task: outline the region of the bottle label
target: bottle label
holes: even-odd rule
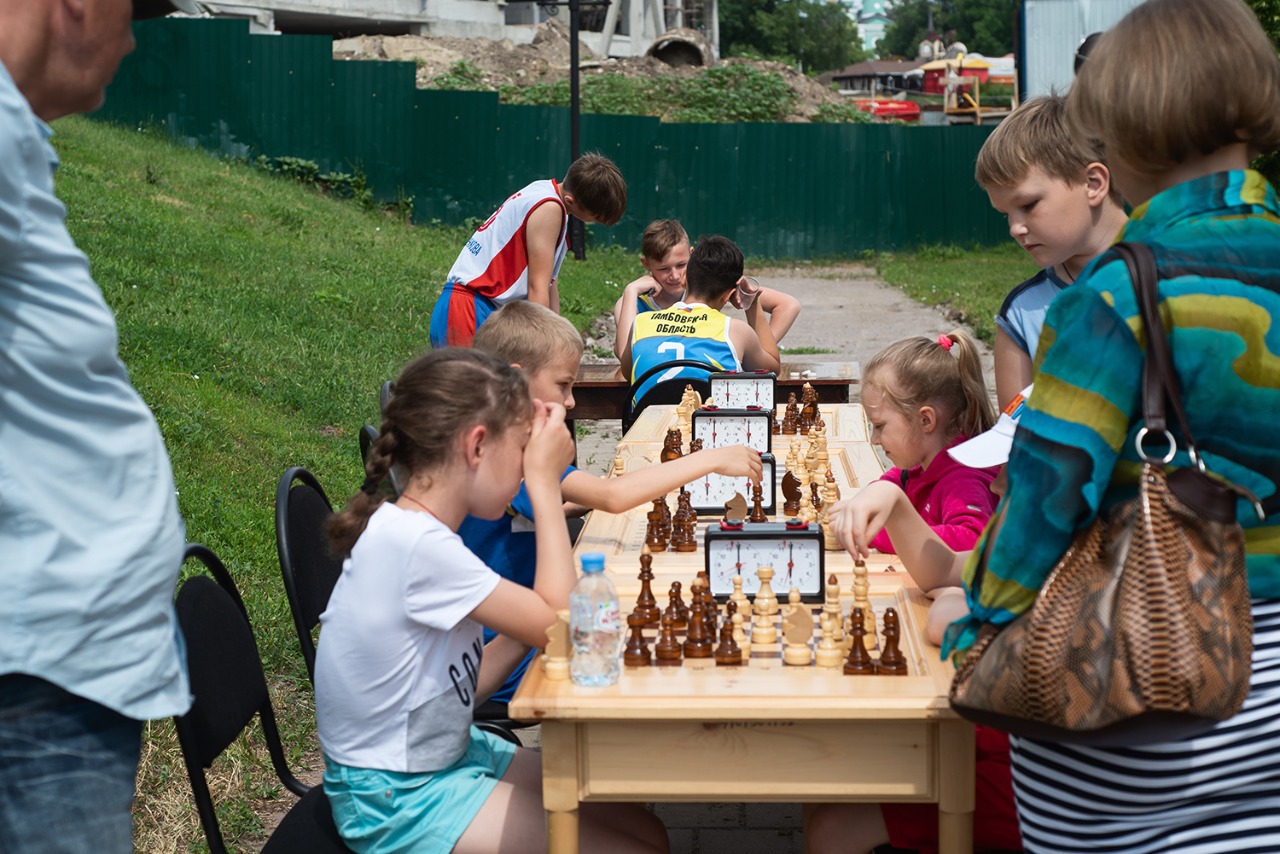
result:
[[[619,604],[615,601],[597,603],[595,623],[595,629],[599,631],[614,632],[621,630],[621,621]]]

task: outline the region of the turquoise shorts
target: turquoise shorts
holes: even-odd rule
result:
[[[348,767],[327,758],[323,783],[339,833],[350,849],[361,854],[450,853],[507,769],[515,753],[517,745],[472,726],[470,744],[462,757],[447,769],[428,773],[406,773]]]

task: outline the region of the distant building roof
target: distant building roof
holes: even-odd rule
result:
[[[829,73],[832,79],[841,79],[845,78],[903,74],[918,67],[924,63],[920,60],[903,61],[899,60],[871,60],[854,64],[837,71]]]

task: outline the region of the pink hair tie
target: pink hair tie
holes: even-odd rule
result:
[[[937,339],[937,343],[945,350],[950,351],[954,343],[954,342],[947,334],[940,334]]]

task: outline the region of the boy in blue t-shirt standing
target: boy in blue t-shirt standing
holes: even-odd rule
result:
[[[1033,360],[1047,308],[1061,290],[1072,283],[1086,265],[1111,245],[1127,221],[1120,196],[1112,187],[1110,172],[1097,145],[1067,127],[1064,96],[1048,96],[1027,101],[1000,124],[986,140],[976,162],[975,179],[988,193],[992,206],[1008,218],[1010,235],[1044,269],[1010,291],[996,316],[995,373],[998,404],[1003,409],[1021,390],[1033,382]]]

